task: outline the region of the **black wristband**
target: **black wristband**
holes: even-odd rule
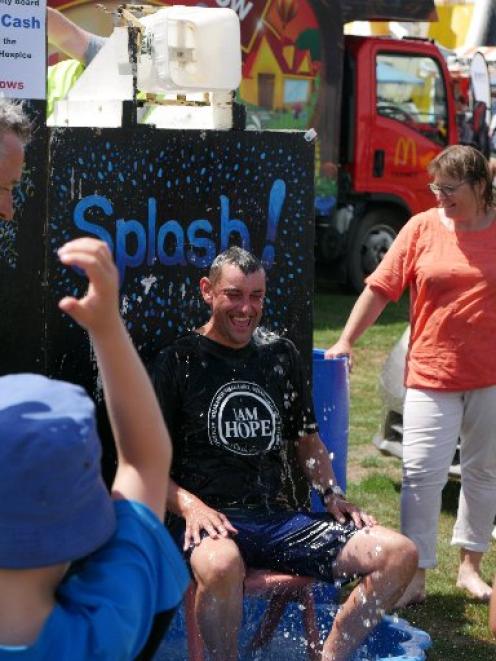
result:
[[[320,497],[321,501],[324,505],[326,504],[325,502],[326,498],[330,495],[334,495],[333,492],[332,487],[328,486],[324,491],[320,493]]]
[[[330,495],[341,498],[342,500],[346,500],[345,495],[341,488],[338,486],[328,486],[320,495],[321,500],[324,506],[327,505],[326,500]]]

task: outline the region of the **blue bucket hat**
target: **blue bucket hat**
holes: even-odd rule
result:
[[[101,446],[96,427],[94,404],[83,389],[76,385],[33,374],[18,374],[0,377],[0,567],[16,569],[40,567],[72,561],[90,553],[105,543],[115,531],[115,515],[112,501],[102,479],[100,466]]]

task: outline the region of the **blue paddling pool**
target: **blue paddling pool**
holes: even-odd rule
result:
[[[259,624],[266,601],[256,598],[245,598],[244,611],[244,620],[239,642],[239,661],[305,661],[307,657],[307,645],[302,624],[301,606],[292,603],[287,606],[285,613],[269,644],[263,648],[254,651],[250,650],[250,642]],[[349,661],[424,661],[431,642],[430,636],[425,632],[413,627],[406,621],[395,616],[385,616],[382,621],[371,633],[363,644]],[[187,661],[188,657],[184,621],[184,612],[182,608],[177,614],[166,637],[156,655],[154,661]],[[329,606],[321,601],[321,589],[317,587],[315,596],[318,624],[322,640],[326,637],[332,615]]]

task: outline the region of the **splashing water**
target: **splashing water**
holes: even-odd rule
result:
[[[308,650],[312,645],[305,636],[303,628],[303,610],[294,603],[288,604],[284,616],[273,637],[266,647],[256,650],[250,649],[250,642],[257,630],[267,604],[266,600],[251,597],[245,599],[243,625],[240,637],[240,652],[238,657],[240,661],[299,661],[308,658]],[[425,657],[412,637],[413,632],[422,633],[399,624],[396,629],[389,618],[377,627],[372,619],[366,619],[363,623],[368,633],[367,639],[348,661],[385,661],[391,657],[414,661],[419,661]],[[331,623],[338,609],[336,601],[329,601],[328,588],[320,584],[315,589],[318,635],[322,644],[327,636]],[[187,656],[185,636],[180,642],[174,636],[174,622],[167,637],[170,642],[167,646],[163,645],[155,656],[153,661],[183,661]],[[349,633],[343,632],[343,639],[350,640]],[[181,611],[182,624],[184,628],[184,617]]]
[[[158,282],[157,277],[151,275],[149,276],[141,279],[140,283],[143,286],[145,295],[147,295],[154,284]]]
[[[127,295],[124,295],[122,298],[121,307],[120,312],[121,310],[121,315],[124,316],[127,314],[129,306],[129,299]]]
[[[261,326],[258,326],[253,335],[253,339],[259,344],[269,344],[277,341],[280,337],[279,335]]]

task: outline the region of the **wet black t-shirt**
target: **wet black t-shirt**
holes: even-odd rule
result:
[[[311,388],[304,378],[300,356],[292,342],[278,336],[257,331],[248,345],[240,350],[228,348],[194,332],[181,337],[159,354],[153,370],[153,379],[162,410],[171,435],[174,451],[171,476],[180,485],[214,507],[284,504],[283,482],[287,469],[285,455],[288,443],[317,429],[310,393]]]

